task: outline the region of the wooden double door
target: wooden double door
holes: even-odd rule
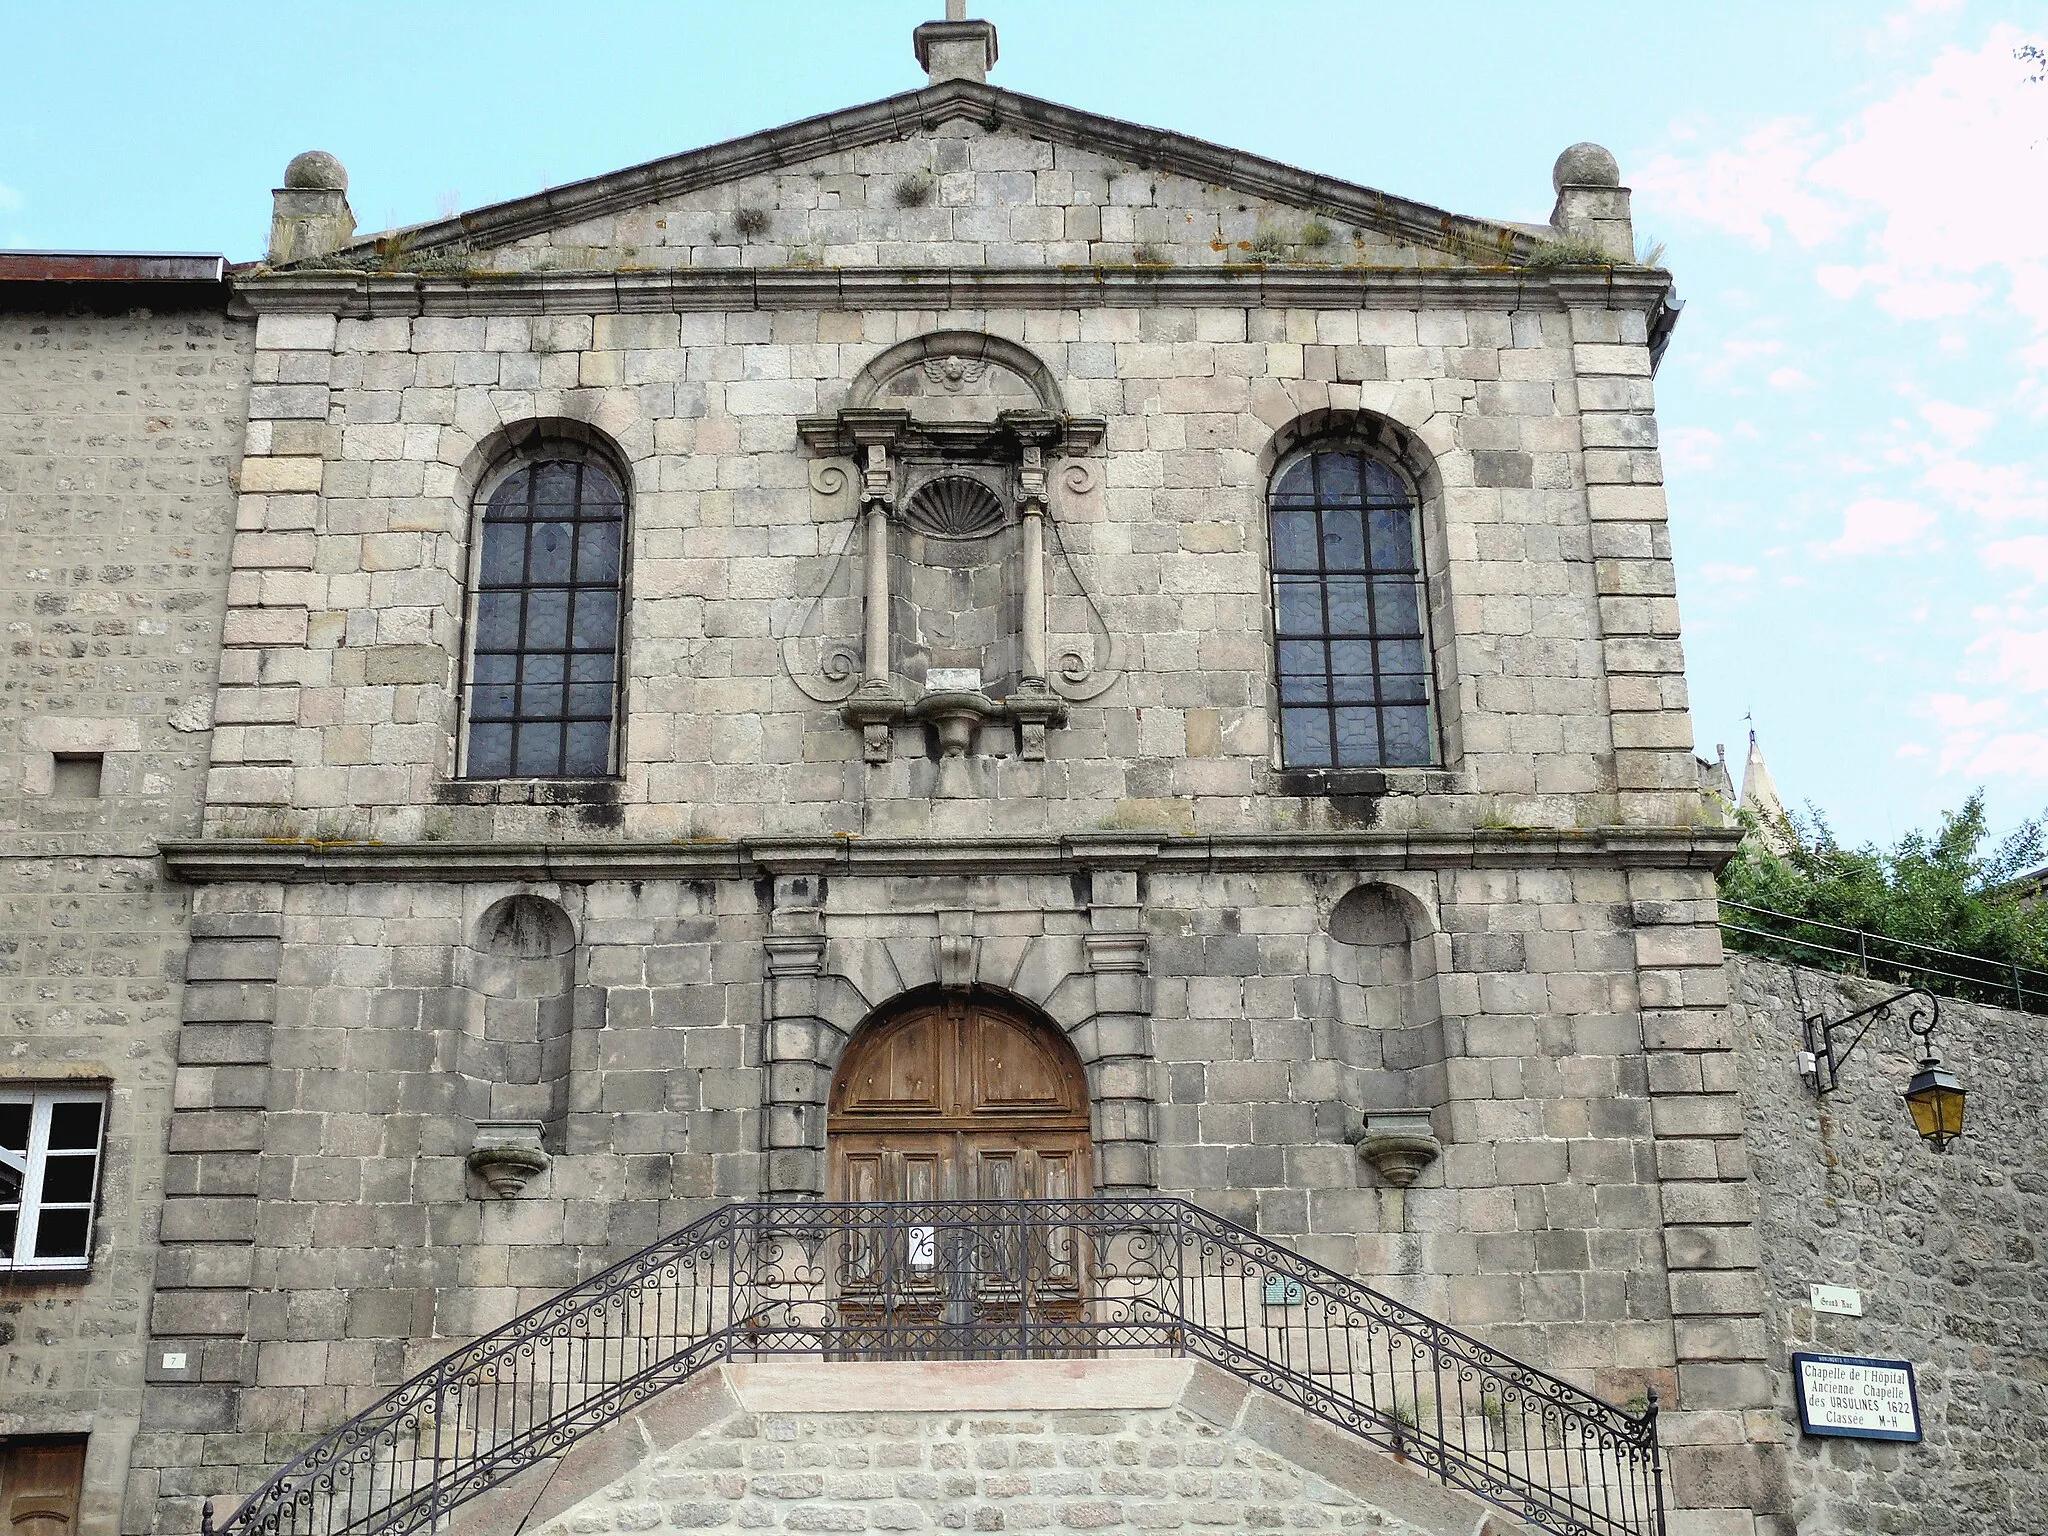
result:
[[[835,1079],[828,1118],[832,1199],[913,1205],[849,1236],[839,1307],[848,1353],[941,1357],[1012,1350],[1020,1333],[1030,1353],[1067,1353],[1074,1347],[1061,1328],[1083,1320],[1087,1276],[1082,1244],[1072,1229],[1046,1221],[996,1224],[967,1213],[916,1210],[928,1201],[1083,1198],[1092,1186],[1086,1077],[1070,1046],[1054,1029],[1006,1005],[967,994],[933,998],[869,1026],[852,1043]]]
[[[922,1201],[962,1199],[1080,1198],[1091,1188],[1089,1108],[1084,1071],[1066,1040],[1050,1027],[1006,1005],[965,994],[936,998],[869,1026],[852,1042],[835,1078],[828,1114],[832,1199],[855,1201]]]

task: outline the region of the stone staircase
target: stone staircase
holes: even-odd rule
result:
[[[1278,1521],[1427,1532],[1537,1530],[1568,1536],[1663,1536],[1665,1507],[1656,1411],[1626,1412],[1184,1200],[1140,1198],[871,1204],[759,1202],[729,1205],[456,1351],[323,1438],[258,1489],[219,1528],[220,1536],[397,1536],[444,1529],[601,1531],[675,1528],[917,1529],[990,1519],[993,1530],[1062,1521],[1094,1529],[1150,1529],[1192,1501],[1239,1528]]]

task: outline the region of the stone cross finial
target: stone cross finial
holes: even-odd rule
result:
[[[920,65],[926,70],[931,86],[953,80],[967,80],[983,84],[997,57],[996,29],[990,22],[966,19],[965,0],[946,0],[945,20],[923,23],[914,30],[914,48]]]

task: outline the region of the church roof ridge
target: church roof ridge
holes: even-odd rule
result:
[[[1502,251],[1504,265],[1525,263],[1545,241],[1530,226],[1460,214],[1169,129],[1154,128],[971,80],[954,79],[602,174],[452,216],[367,236],[335,251],[282,264],[272,270],[315,269],[377,249],[379,241],[403,234],[409,250],[421,252],[467,244],[497,245],[668,197],[769,172],[834,152],[886,142],[941,122],[979,114],[988,127],[1011,126],[1034,137],[1128,159],[1135,164],[1316,211],[1435,247],[1475,238]]]

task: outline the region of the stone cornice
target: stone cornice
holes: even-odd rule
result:
[[[810,161],[827,154],[903,138],[946,120],[972,119],[992,131],[1004,128],[1285,203],[1435,247],[1476,237],[1523,261],[1541,244],[1538,238],[1504,223],[1463,216],[1168,130],[1138,125],[976,82],[954,80],[496,204],[406,230],[408,249],[427,253],[453,247],[500,245],[649,203]],[[358,242],[335,255],[369,255],[376,250],[375,238]]]
[[[283,272],[235,280],[237,306],[253,313],[321,313],[353,318],[758,310],[911,308],[923,310],[1183,306],[1367,309],[1623,308],[1655,313],[1671,290],[1670,276],[1661,270],[1629,268],[1547,272],[1522,268],[1369,268],[1234,265],[1211,268],[758,268],[656,271],[437,275],[376,272]]]
[[[207,839],[164,843],[160,852],[172,878],[196,884],[233,882],[574,881],[633,879],[752,879],[767,874],[819,872],[855,875],[1067,874],[1108,866],[1165,873],[1276,870],[1356,870],[1503,867],[1718,868],[1733,856],[1742,836],[1737,829],[1613,826],[1589,829],[1484,829],[1468,832],[1388,831],[1213,834],[1084,833],[1055,838],[772,838],[674,843],[455,843],[378,844],[246,839]]]

